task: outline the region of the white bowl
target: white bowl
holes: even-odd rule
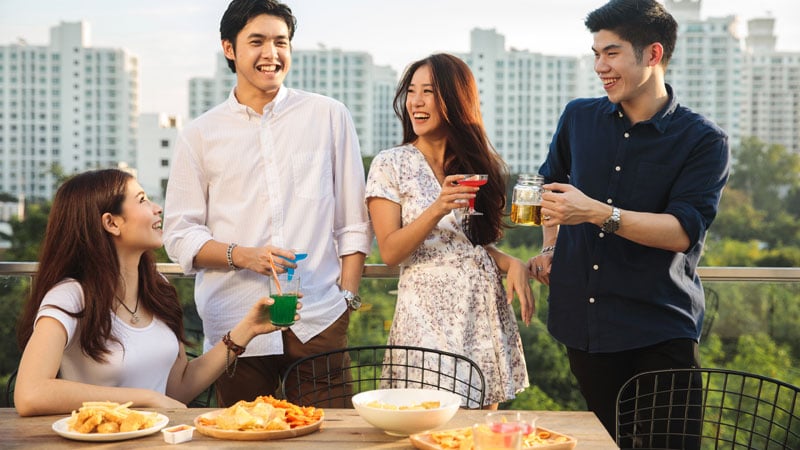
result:
[[[460,406],[461,397],[451,392],[427,389],[381,389],[362,392],[353,396],[352,401],[355,408],[362,418],[372,425],[383,430],[388,434],[402,436],[419,433],[440,427],[449,421],[456,413]],[[418,405],[422,403],[436,401],[440,402],[440,407],[429,409],[389,409],[367,406],[370,402],[378,402],[385,405],[393,405],[398,407]]]

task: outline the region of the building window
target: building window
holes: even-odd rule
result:
[[[168,139],[162,139],[161,142],[161,147],[164,148],[168,148],[170,144]]]

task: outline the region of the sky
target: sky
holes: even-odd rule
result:
[[[399,74],[408,63],[436,52],[468,52],[469,34],[472,28],[494,29],[505,37],[507,49],[513,48],[551,55],[590,55],[591,36],[582,23],[588,12],[604,4],[605,0],[286,0],[297,18],[298,24],[293,44],[295,49],[337,48],[347,51],[365,51],[371,54],[375,64],[392,66]],[[89,24],[91,44],[95,47],[124,47],[139,58],[140,74],[140,112],[164,112],[186,116],[188,109],[188,80],[193,77],[211,77],[215,69],[215,56],[220,49],[219,21],[230,0],[80,0],[60,1],[0,0],[0,45],[8,45],[22,38],[30,45],[46,45],[49,40],[49,29],[61,22],[85,21]],[[739,35],[745,36],[747,19],[774,16],[778,50],[800,51],[800,7],[797,0],[702,0],[701,18],[736,15],[739,19]]]

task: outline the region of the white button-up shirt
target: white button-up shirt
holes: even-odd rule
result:
[[[300,320],[290,328],[304,343],[332,324],[347,308],[337,283],[340,273],[340,257],[357,252],[369,254],[372,236],[364,200],[364,173],[356,131],[349,113],[343,104],[330,98],[282,86],[274,100],[265,106],[261,114],[239,103],[232,90],[228,100],[199,117],[184,128],[176,144],[166,196],[164,220],[164,244],[170,258],[179,263],[184,273],[196,273],[195,300],[203,325],[206,351],[242,318],[258,298],[267,296],[267,277],[251,271],[200,269],[193,267],[193,258],[210,239],[250,247],[272,245],[283,248],[307,248],[309,257],[299,263],[295,273],[300,276],[303,307]],[[281,332],[256,337],[248,344],[245,357],[283,353]]]

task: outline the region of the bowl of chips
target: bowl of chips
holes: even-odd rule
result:
[[[362,392],[353,396],[352,401],[355,409],[365,421],[391,435],[402,436],[419,433],[437,428],[445,424],[453,418],[461,404],[461,397],[451,392],[427,389],[381,389]]]

